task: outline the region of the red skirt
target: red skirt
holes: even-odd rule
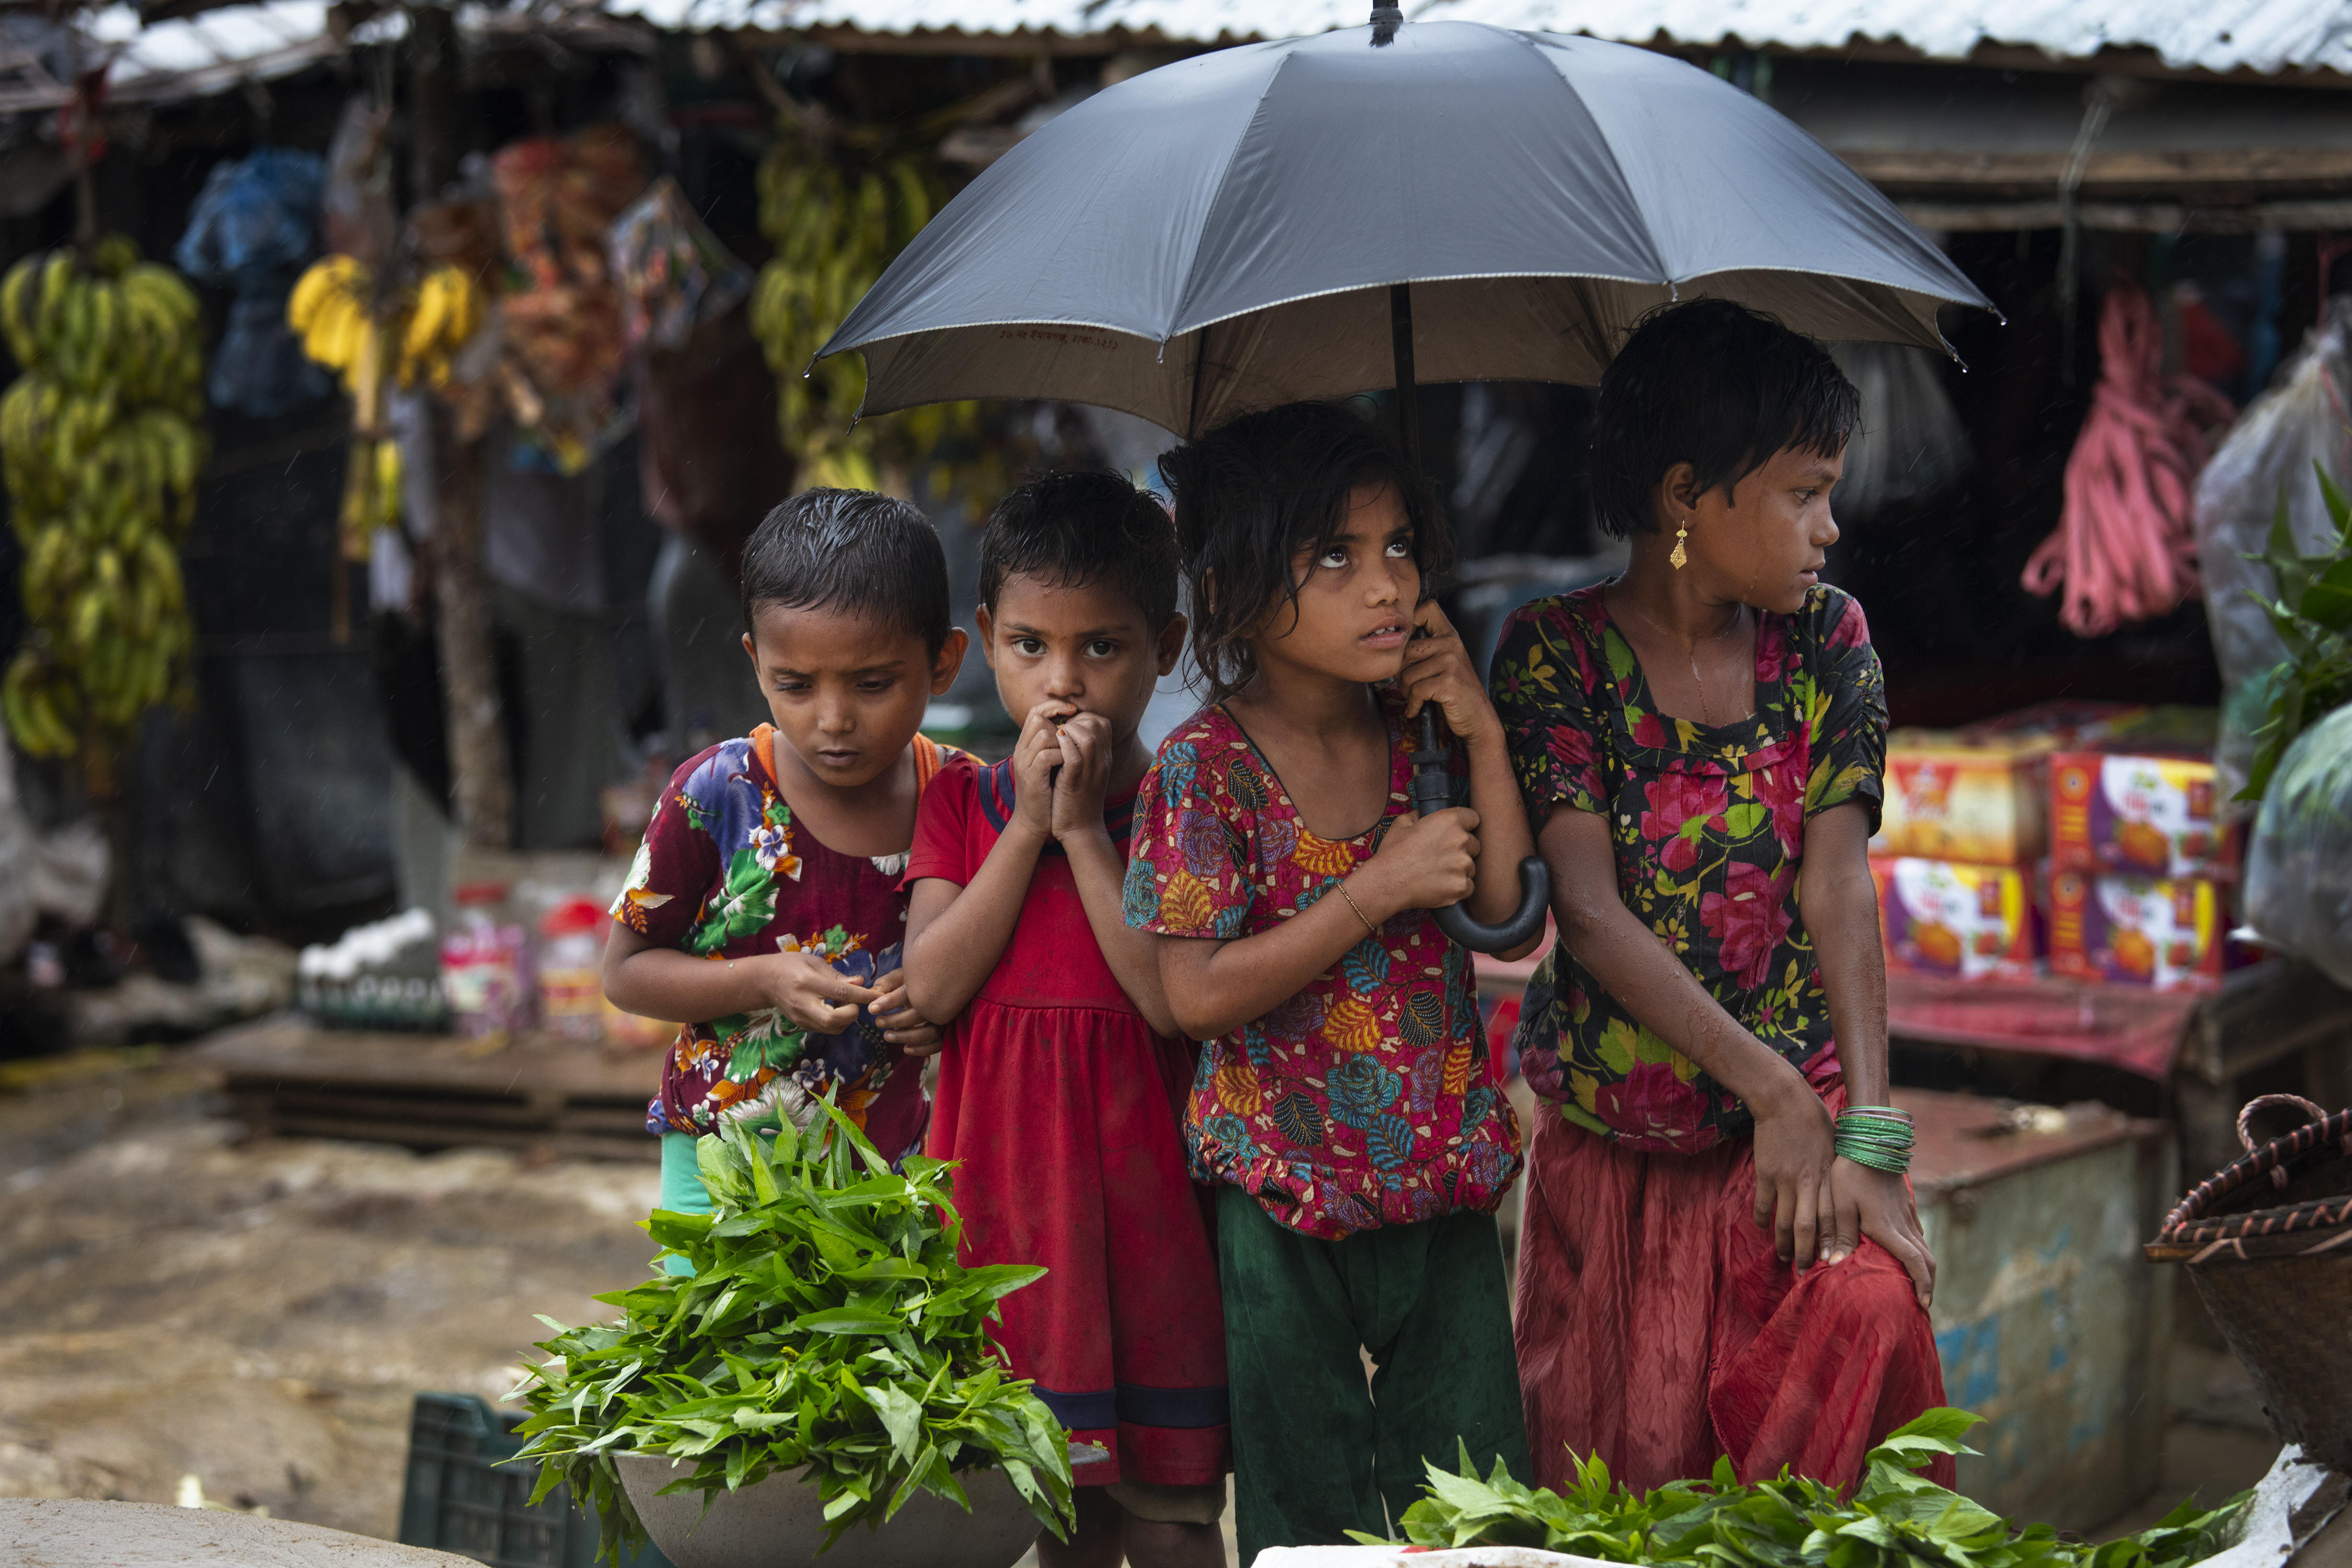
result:
[[[1570,1455],[1600,1454],[1615,1479],[1637,1491],[1709,1474],[1717,1458],[1728,1454],[1743,1484],[1790,1470],[1847,1489],[1861,1478],[1864,1453],[1887,1433],[1946,1400],[1930,1322],[1899,1262],[1867,1238],[1845,1262],[1800,1272],[1776,1257],[1771,1231],[1753,1224],[1753,1138],[1733,1139],[1697,1155],[1629,1152],[1543,1108],[1532,1142],[1517,1267],[1516,1341],[1537,1484],[1560,1489],[1574,1480]],[[1928,1468],[1929,1479],[1952,1486],[1954,1463],[1948,1456]],[[1833,1111],[1845,1101],[1842,1085],[1823,1094]]]
[[[1073,1481],[1081,1486],[1123,1481],[1169,1486],[1220,1485],[1231,1465],[1222,1296],[1203,1211],[1186,1168],[1178,1112],[1190,1079],[1191,1045],[1155,1037],[1137,1013],[1072,1005],[1020,1008],[982,998],[972,1001],[944,1053],[928,1153],[960,1163],[954,1185],[967,1264],[1045,1264],[1047,1275],[1004,1298],[996,1335],[1015,1375],[1035,1381],[1035,1392],[1068,1429]]]

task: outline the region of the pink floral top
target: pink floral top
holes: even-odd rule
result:
[[[1320,1239],[1495,1206],[1518,1169],[1518,1132],[1481,1028],[1468,955],[1420,910],[1397,915],[1276,1011],[1202,1047],[1184,1127],[1196,1178],[1243,1186],[1284,1226]],[[1129,925],[1169,935],[1234,940],[1267,930],[1313,904],[1377,848],[1390,824],[1410,807],[1410,752],[1393,691],[1383,693],[1391,739],[1391,795],[1381,821],[1354,839],[1327,840],[1308,830],[1272,768],[1222,706],[1202,710],[1170,735],[1139,791],[1123,904]]]
[[[1763,615],[1757,639],[1754,717],[1713,729],[1659,714],[1632,648],[1610,623],[1600,585],[1525,605],[1507,621],[1493,665],[1491,689],[1537,829],[1558,802],[1605,816],[1613,833],[1620,896],[1737,1020],[1819,1084],[1837,1072],[1827,999],[1795,897],[1808,818],[1834,805],[1859,800],[1877,825],[1887,722],[1882,671],[1859,603],[1833,587],[1819,585],[1794,616]],[[1560,943],[1538,967],[1526,994],[1517,1047],[1528,1083],[1579,1124],[1639,1151],[1696,1152],[1753,1127],[1748,1108],[1631,1016]]]

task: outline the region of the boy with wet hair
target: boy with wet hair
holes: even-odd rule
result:
[[[730,1118],[770,1129],[814,1113],[808,1101],[829,1090],[880,1152],[895,1161],[919,1147],[929,1110],[914,1062],[938,1049],[940,1031],[914,1012],[901,969],[907,904],[899,889],[920,796],[943,754],[918,728],[930,697],[947,690],[961,664],[967,635],[950,626],[945,555],[930,522],[908,502],[869,492],[818,488],[776,506],[747,542],[742,563],[743,643],[774,721],[687,760],[664,792],[618,900],[603,970],[606,994],[619,1008],[682,1024],[648,1113],[648,1131],[663,1138],[662,1207],[682,1213],[709,1213],[694,1141]]]

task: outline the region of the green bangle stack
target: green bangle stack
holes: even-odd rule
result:
[[[1888,1106],[1852,1106],[1836,1115],[1833,1131],[1833,1153],[1874,1170],[1897,1174],[1906,1173],[1914,1141],[1913,1120],[1908,1112]]]

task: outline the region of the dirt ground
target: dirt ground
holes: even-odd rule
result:
[[[534,1311],[575,1323],[604,1310],[590,1299],[641,1276],[652,1245],[634,1226],[657,1195],[655,1163],[521,1165],[514,1156],[473,1151],[423,1157],[393,1148],[302,1140],[235,1144],[236,1127],[210,1114],[204,1080],[164,1062],[64,1077],[0,1099],[0,1495],[173,1500],[183,1475],[196,1475],[206,1495],[289,1519],[387,1538],[395,1533],[411,1394],[424,1389],[503,1394],[541,1328]]]
[[[411,1395],[421,1389],[472,1392],[494,1399],[514,1385],[542,1313],[574,1323],[603,1312],[590,1298],[639,1278],[652,1247],[634,1226],[657,1195],[656,1164],[541,1163],[481,1151],[421,1156],[383,1146],[310,1141],[239,1142],[204,1078],[152,1048],[0,1068],[0,1496],[89,1497],[169,1503],[188,1474],[214,1499],[268,1507],[273,1516],[383,1537],[395,1534]],[[2185,1342],[2177,1348],[2164,1483],[2157,1496],[2101,1534],[2141,1528],[2193,1489],[2210,1500],[2253,1483],[2276,1454],[2242,1370],[2228,1355]]]

